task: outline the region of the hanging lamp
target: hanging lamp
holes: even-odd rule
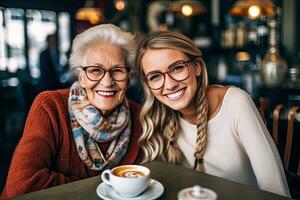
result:
[[[239,0],[235,2],[230,10],[230,14],[234,16],[246,16],[250,18],[257,18],[261,16],[262,15],[274,15],[276,11],[274,3],[270,0]]]
[[[94,0],[86,0],[83,7],[78,10],[75,15],[76,20],[79,20],[88,21],[93,25],[99,24],[100,22],[104,20],[104,14],[101,8],[95,6],[95,4]]]
[[[170,10],[175,13],[180,13],[185,16],[193,16],[203,14],[207,12],[207,9],[205,5],[199,1],[191,0],[181,0],[177,1],[173,1],[169,3]]]

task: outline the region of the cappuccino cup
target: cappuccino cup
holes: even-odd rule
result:
[[[104,170],[101,175],[103,182],[109,185],[119,194],[124,197],[135,197],[142,193],[148,186],[150,181],[150,170],[146,167],[139,165],[122,165],[114,168],[110,170],[111,169]]]

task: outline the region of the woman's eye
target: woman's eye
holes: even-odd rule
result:
[[[149,76],[148,75],[148,80],[151,81],[157,81],[161,79],[162,79],[162,75],[160,74],[154,74]]]
[[[92,68],[88,70],[88,73],[96,73],[99,74],[97,73],[101,74],[102,72],[103,71],[97,68]]]
[[[124,73],[126,71],[122,69],[114,69],[113,68],[112,73]]]
[[[94,69],[89,71],[92,73],[98,73],[100,71],[96,69]]]
[[[94,70],[89,73],[96,74],[99,75],[97,74],[102,74],[101,71],[97,70]]]
[[[184,68],[184,66],[182,65],[178,65],[176,66],[175,66],[171,68],[171,72],[179,72],[183,70]]]

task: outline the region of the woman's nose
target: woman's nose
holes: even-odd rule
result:
[[[107,87],[111,86],[115,84],[115,82],[111,76],[109,72],[106,72],[100,82],[100,84],[105,86]]]
[[[165,76],[164,88],[168,90],[172,90],[178,86],[178,81],[175,80],[170,77],[169,74],[166,73]]]

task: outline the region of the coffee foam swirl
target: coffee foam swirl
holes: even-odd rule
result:
[[[134,178],[140,177],[145,175],[144,174],[138,171],[128,171],[129,172],[125,172],[123,175],[123,177]]]
[[[139,169],[127,168],[120,168],[116,170],[112,173],[115,174],[116,176],[130,178],[135,178],[145,176],[145,174],[141,171],[137,170]]]

